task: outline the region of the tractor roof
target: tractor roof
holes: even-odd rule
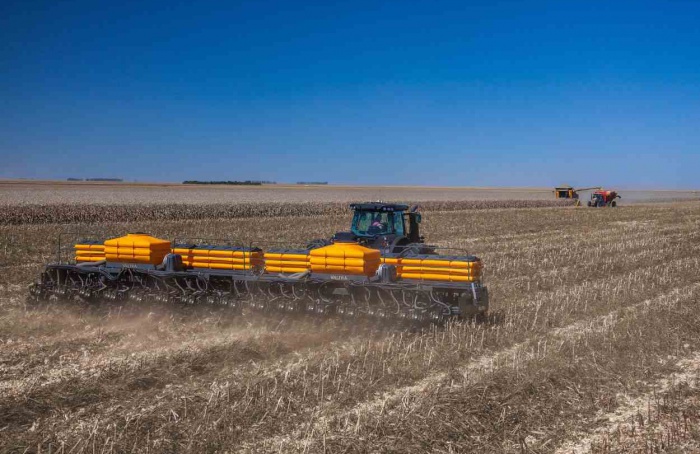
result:
[[[409,206],[401,204],[396,204],[377,202],[369,202],[367,203],[354,203],[350,205],[351,210],[374,211],[385,211],[389,212],[398,211],[406,211]]]

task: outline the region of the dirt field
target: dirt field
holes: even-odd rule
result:
[[[469,250],[484,260],[491,297],[491,318],[485,323],[459,323],[417,333],[297,317],[235,317],[225,310],[169,307],[158,305],[87,308],[76,305],[28,310],[23,304],[27,285],[52,256],[56,236],[63,231],[90,230],[102,236],[142,230],[158,236],[244,237],[252,231],[263,241],[297,244],[347,228],[348,217],[340,214],[253,219],[116,222],[109,223],[0,225],[0,452],[256,452],[700,452],[700,202],[681,202],[596,209],[566,207],[441,211],[424,214],[423,232],[432,243]],[[53,203],[53,199],[36,200],[37,194],[4,193],[3,202]],[[93,196],[71,191],[84,201]]]
[[[419,202],[430,201],[491,200],[550,200],[554,197],[553,188],[480,188],[410,187],[314,186],[290,185],[238,186],[83,182],[0,181],[0,205],[25,204],[29,203],[58,204],[64,203],[121,204],[184,203],[199,204],[276,202],[282,200],[293,203],[334,201],[345,202],[374,200]],[[623,196],[620,204],[656,201],[683,200],[691,199],[700,200],[700,191],[624,190],[619,188]],[[589,197],[589,192],[582,192],[581,196],[584,201]]]

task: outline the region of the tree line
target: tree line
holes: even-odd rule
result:
[[[207,181],[191,180],[183,181],[183,184],[189,184],[212,185],[254,185],[273,184],[277,183],[273,181],[260,181],[256,180],[234,181],[229,180],[227,181]]]

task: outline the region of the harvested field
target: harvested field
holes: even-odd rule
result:
[[[468,250],[484,259],[493,315],[485,323],[457,323],[416,333],[336,321],[284,316],[239,318],[222,309],[131,304],[96,307],[60,306],[29,310],[23,305],[27,285],[53,255],[56,237],[62,231],[89,231],[101,236],[141,230],[163,237],[232,237],[267,244],[298,245],[347,227],[348,213],[335,204],[310,205],[322,211],[237,215],[207,217],[110,215],[101,207],[88,218],[62,214],[66,207],[53,207],[57,218],[23,218],[0,226],[0,452],[258,452],[686,452],[700,449],[697,358],[700,346],[700,202],[635,205],[613,209],[542,207],[475,209],[475,205],[429,197],[422,229],[431,243]],[[53,202],[26,199],[35,205]]]
[[[150,204],[128,205],[66,204],[44,205],[36,204],[7,206],[4,210],[4,216],[0,220],[0,225],[94,223],[146,220],[152,221],[173,220],[197,220],[208,219],[225,220],[229,219],[307,216],[336,216],[348,213],[348,204],[343,202],[288,203],[279,202],[265,202],[261,203],[215,204],[196,205],[192,204]],[[445,211],[461,211],[479,209],[555,207],[573,206],[574,202],[569,200],[471,200],[469,201],[427,201],[420,204],[422,212]]]
[[[122,183],[0,180],[0,205],[33,204],[61,204],[136,205],[157,203],[166,205],[189,204],[199,205],[218,204],[243,204],[278,202],[307,204],[322,202],[348,202],[373,200],[423,202],[430,201],[446,202],[463,201],[509,201],[513,200],[540,201],[551,201],[554,197],[552,188],[401,187],[341,186],[330,185],[326,186],[284,185],[244,186],[197,185],[143,183]],[[623,195],[622,204],[656,201],[700,200],[700,191],[675,191],[629,190],[619,189]],[[589,195],[586,191],[581,197],[584,201]]]

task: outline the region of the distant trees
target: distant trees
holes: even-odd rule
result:
[[[273,181],[259,181],[255,180],[235,181],[207,181],[191,180],[183,181],[183,184],[189,184],[212,185],[254,185],[273,184],[277,183]]]
[[[86,179],[78,178],[67,178],[67,181],[75,182],[76,181],[98,182],[123,182],[124,180],[120,178],[84,178]]]

